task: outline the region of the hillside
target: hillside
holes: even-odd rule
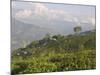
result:
[[[81,70],[85,70],[94,69],[96,68],[96,45],[95,41],[96,41],[95,31],[94,30],[92,31],[83,32],[81,33],[76,35],[76,34],[64,36],[60,35],[54,35],[52,36],[48,34],[42,39],[40,40],[34,41],[29,44],[24,48],[20,48],[13,51],[12,54],[12,74],[32,73],[48,72],[65,71]]]
[[[35,40],[39,40],[43,38],[46,34],[50,33],[52,35],[59,35],[57,34],[64,35],[72,34],[74,33],[73,28],[77,26],[78,25],[73,22],[60,21],[56,21],[50,22],[50,25],[47,21],[46,23],[42,21],[43,23],[36,21],[31,23],[27,23],[19,20],[17,20],[14,18],[12,18],[11,31],[11,38],[12,36],[11,43],[12,48],[11,50],[17,49],[18,48],[23,47],[28,44],[32,41]],[[82,29],[82,32],[89,30],[94,29],[94,28],[95,27],[90,24],[83,24],[81,25]]]
[[[28,24],[20,21],[13,18],[12,20],[11,31],[11,35],[12,39],[11,40],[12,50],[19,48],[24,46],[25,43],[27,45],[28,44],[33,40],[37,40],[42,39],[45,35],[46,34],[50,32],[50,33],[55,32],[54,30],[47,28],[45,28],[39,27],[33,24]]]

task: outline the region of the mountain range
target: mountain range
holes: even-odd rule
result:
[[[23,21],[17,20],[14,18],[12,18],[11,25],[11,50],[17,49],[18,48],[23,47],[28,44],[32,41],[35,40],[39,40],[43,38],[46,34],[55,35],[59,34],[64,35],[72,34],[74,33],[73,28],[77,26],[78,25],[72,22],[60,21],[48,22],[50,23],[43,21],[42,22],[36,21],[31,22],[33,23],[28,23]],[[82,29],[82,32],[87,31],[94,29],[94,26],[90,25],[92,24],[87,24],[85,23],[81,25]]]

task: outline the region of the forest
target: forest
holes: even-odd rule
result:
[[[92,31],[87,31],[79,33],[76,33],[64,36],[65,35],[52,35],[48,34],[42,39],[33,41],[25,47],[23,48],[19,48],[15,50],[12,51],[11,58],[12,58],[11,65],[11,71],[12,75],[19,74],[39,73],[50,72],[70,71],[81,70],[85,70],[96,69],[96,34],[95,30],[90,30]]]

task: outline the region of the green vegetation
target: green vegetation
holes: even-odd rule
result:
[[[79,26],[75,27],[74,28],[74,32],[78,33],[79,32],[81,31],[81,27]]]
[[[34,73],[49,72],[66,71],[80,70],[84,70],[95,69],[96,67],[96,46],[95,39],[96,41],[95,35],[95,31],[88,31],[90,32],[85,32],[75,35],[77,34],[69,35],[65,36],[57,35],[52,36],[48,35],[41,40],[31,42],[31,43],[24,48],[20,48],[12,52],[12,62],[11,66],[12,74],[19,74],[26,73],[24,74],[30,73]]]

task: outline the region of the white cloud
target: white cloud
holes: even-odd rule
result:
[[[50,20],[61,20],[70,22],[74,22],[78,25],[81,25],[81,23],[90,23],[94,25],[95,23],[95,18],[91,17],[89,17],[86,15],[82,16],[84,15],[80,15],[80,17],[77,13],[77,15],[73,13],[71,13],[61,9],[55,9],[49,8],[45,5],[42,3],[35,3],[31,4],[34,6],[34,11],[35,15],[37,15],[43,18],[43,19]]]
[[[32,3],[28,4],[31,5],[29,6],[33,8],[29,9],[26,9],[26,8],[17,12],[16,11],[15,17],[18,18],[22,19],[26,19],[28,23],[28,19],[30,23],[30,19],[32,21],[31,19],[35,20],[33,19],[42,20],[43,21],[44,19],[45,22],[50,21],[51,22],[55,20],[61,20],[70,22],[74,22],[78,25],[81,25],[81,23],[92,23],[90,24],[95,25],[95,18],[86,16],[85,14],[85,16],[72,13],[69,12],[62,9],[57,8],[59,9],[57,9],[51,8],[42,3]]]
[[[94,27],[95,25],[95,17],[87,16],[83,16],[85,17],[81,17],[80,22],[83,23],[91,23]]]
[[[87,19],[81,19],[81,23],[88,23],[91,22]]]
[[[70,18],[71,16],[70,17],[71,14],[61,9],[55,9],[49,8],[45,5],[42,3],[32,3],[32,4],[34,8],[34,14],[40,16],[41,18],[41,16],[47,19],[48,20],[55,20],[59,19],[66,20],[70,21],[71,20],[67,20],[72,18]],[[67,18],[67,19],[66,19],[66,18]]]
[[[48,8],[43,5],[42,3],[34,3],[34,14],[41,16],[47,14],[48,14]]]
[[[30,10],[25,9],[23,10],[18,11],[15,15],[16,18],[28,18],[32,16],[32,11]]]
[[[55,9],[57,10],[54,9],[52,9],[49,11],[50,13],[49,17],[52,19],[60,19],[65,21],[69,20],[67,21],[70,21],[72,16],[71,15],[71,14],[65,11],[60,9]]]
[[[81,25],[80,20],[78,17],[73,17],[73,21],[78,25],[76,26],[80,26]]]

